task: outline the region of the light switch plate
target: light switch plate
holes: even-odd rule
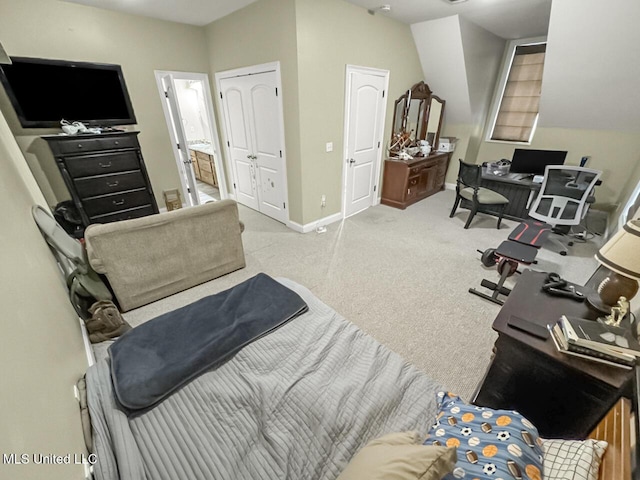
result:
[[[333,142],[327,142],[326,145],[326,152],[332,152],[333,150]]]

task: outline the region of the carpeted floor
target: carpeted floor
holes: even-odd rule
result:
[[[490,327],[500,307],[468,293],[469,287],[478,287],[482,278],[498,280],[497,270],[482,267],[477,249],[497,247],[508,235],[517,222],[504,221],[501,230],[496,230],[496,218],[478,214],[468,230],[462,229],[469,211],[459,209],[454,219],[448,217],[454,197],[453,191],[443,191],[402,211],[381,205],[369,209],[342,222],[329,225],[326,233],[299,234],[257,212],[241,207],[240,215],[246,226],[243,239],[247,261],[245,269],[125,314],[128,321],[135,325],[166,311],[229,287],[260,272],[276,277],[287,277],[309,288],[324,302],[447,388],[470,400],[489,363],[492,347],[497,336]],[[570,281],[583,284],[598,266],[593,258],[599,237],[592,241],[575,245],[566,258],[545,248],[539,252],[537,270],[557,272]]]

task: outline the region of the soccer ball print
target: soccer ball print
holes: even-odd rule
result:
[[[440,392],[437,397],[440,407],[438,416],[441,420],[438,425],[430,430],[424,445],[431,445],[437,439],[441,444],[457,448],[457,463],[453,472],[445,476],[443,480],[542,480],[542,464],[541,460],[543,453],[537,430],[529,421],[513,410],[498,410],[466,404],[458,397],[450,393]]]

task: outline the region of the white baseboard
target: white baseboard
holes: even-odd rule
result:
[[[338,212],[313,222],[303,225],[293,221],[289,221],[288,226],[293,230],[300,233],[308,233],[314,231],[319,226],[325,226],[342,220],[342,213]]]
[[[456,188],[456,183],[445,183],[445,190],[455,190]]]

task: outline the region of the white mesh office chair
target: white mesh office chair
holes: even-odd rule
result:
[[[550,166],[546,166],[544,178],[540,192],[530,208],[529,215],[533,218],[551,225],[554,229],[554,233],[565,235],[570,230],[571,226],[579,225],[586,214],[589,206],[594,201],[593,190],[602,172],[597,170],[570,166]],[[551,235],[548,239],[561,246],[560,255],[567,255],[566,246]]]

